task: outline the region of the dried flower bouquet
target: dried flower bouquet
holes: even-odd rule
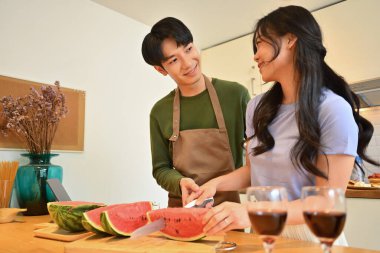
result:
[[[59,122],[68,112],[65,102],[65,96],[62,92],[58,81],[56,81],[55,86],[42,86],[40,92],[32,87],[29,95],[22,97],[14,98],[10,96],[6,96],[0,99],[0,103],[2,106],[2,113],[5,120],[5,125],[0,129],[5,136],[8,135],[8,131],[14,132],[17,136],[26,141],[28,152],[35,154],[45,154],[50,153],[51,147]]]

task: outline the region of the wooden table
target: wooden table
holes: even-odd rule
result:
[[[15,253],[24,252],[29,253],[35,253],[88,252],[149,252],[214,252],[213,247],[216,241],[211,238],[195,242],[179,242],[166,239],[160,236],[144,237],[134,240],[124,239],[112,237],[103,237],[91,236],[92,238],[83,239],[70,243],[38,238],[33,236],[34,224],[46,222],[51,219],[47,216],[22,217],[26,222],[16,222],[4,224],[0,224],[0,252]],[[260,239],[257,236],[240,232],[229,232],[226,237],[226,240],[237,242],[238,246],[233,252],[263,252]],[[318,244],[307,242],[278,238],[274,252],[279,253],[299,253],[303,252],[318,253],[322,253]],[[362,253],[370,253],[375,251],[346,247],[341,247],[335,246],[332,253],[351,253],[355,252]],[[131,246],[136,244],[140,242],[146,245],[140,248]],[[160,246],[154,248],[152,244],[146,244],[150,240]],[[86,247],[77,248],[82,242]]]
[[[33,232],[34,228],[34,224],[36,224],[50,221],[50,216],[26,216],[21,218],[26,222],[16,222],[10,223],[0,224],[0,253],[40,253],[57,253],[64,252],[64,243],[62,242],[34,237]]]

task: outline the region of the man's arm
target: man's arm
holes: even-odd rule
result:
[[[154,116],[150,115],[150,135],[151,147],[152,165],[153,169],[152,173],[157,182],[162,188],[171,193],[180,197],[181,196],[180,181],[183,177],[178,171],[173,168],[172,159],[170,152],[170,141],[164,137],[164,136],[157,121]]]

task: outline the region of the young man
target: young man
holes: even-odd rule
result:
[[[150,131],[153,174],[159,185],[169,192],[169,207],[181,207],[192,190],[197,192],[198,186],[213,178],[227,173],[242,166],[242,143],[244,139],[245,117],[246,106],[250,98],[247,89],[239,84],[204,76],[201,71],[200,55],[193,43],[193,37],[188,28],[178,19],[170,17],[161,20],[152,27],[151,31],[144,39],[142,46],[142,53],[145,61],[165,76],[169,75],[177,84],[178,88],[171,92],[155,104],[151,111],[150,118]],[[224,192],[215,194],[215,204],[227,201],[239,202],[239,196],[237,192]]]

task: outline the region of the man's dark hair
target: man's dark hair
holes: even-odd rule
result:
[[[142,46],[142,54],[145,62],[153,66],[162,66],[162,62],[164,59],[164,54],[163,56],[161,45],[164,40],[170,38],[176,41],[177,46],[187,46],[188,44],[193,42],[193,37],[190,31],[183,22],[175,18],[171,17],[167,17],[157,22],[152,28],[151,32],[146,35],[143,41]]]

